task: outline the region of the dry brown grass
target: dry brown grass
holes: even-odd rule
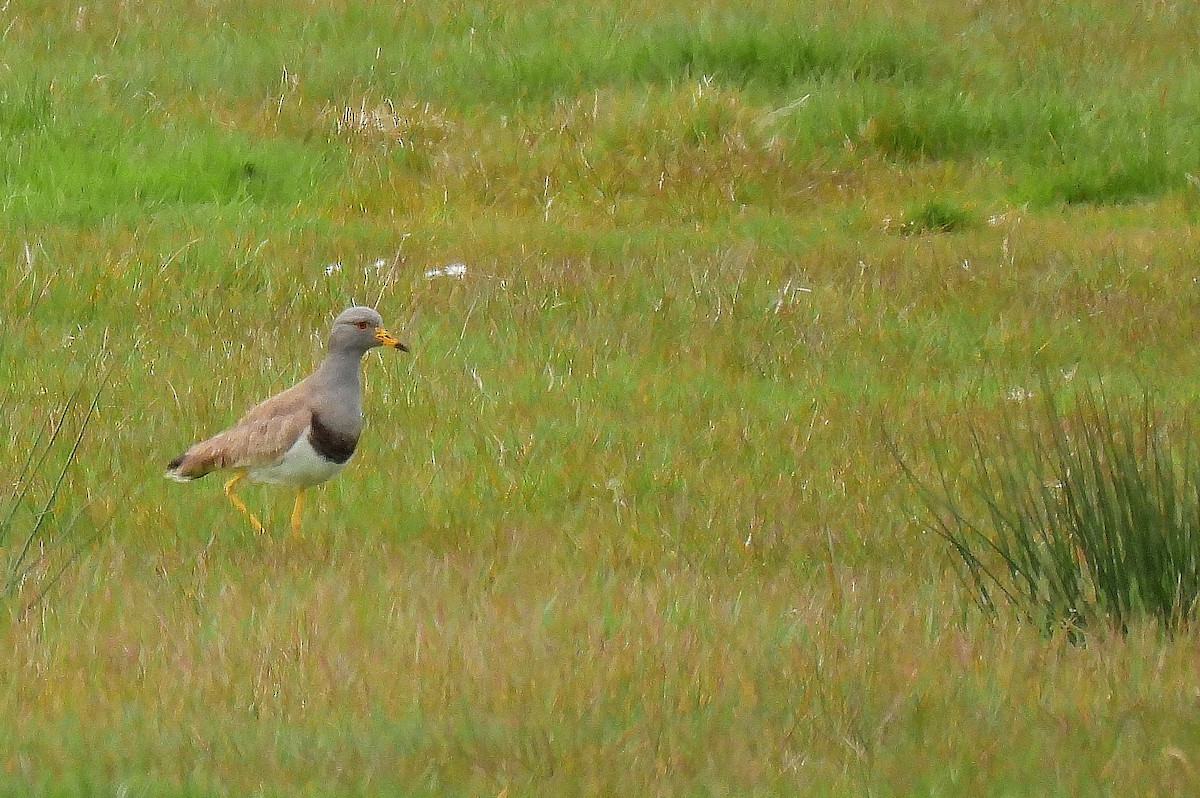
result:
[[[384,791],[469,794],[674,794],[686,786],[733,794],[964,791],[1024,788],[1031,772],[1055,772],[1058,783],[1133,791],[1152,783],[1165,793],[1193,784],[1194,642],[1165,643],[1152,632],[1076,648],[1003,623],[983,636],[955,624],[954,595],[908,576],[837,568],[832,583],[818,573],[712,575],[679,565],[589,574],[515,531],[493,558],[386,545],[264,541],[245,550],[236,568],[213,551],[139,555],[117,545],[100,549],[36,621],[7,628],[5,646],[12,656],[3,704],[11,725],[7,773],[39,782],[58,773],[112,774],[113,782],[226,793]]]

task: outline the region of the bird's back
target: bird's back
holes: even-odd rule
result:
[[[207,439],[194,444],[168,464],[166,475],[178,481],[187,481],[201,477],[215,470],[231,468],[253,468],[265,466],[277,461],[287,452],[310,425],[313,416],[310,393],[305,386],[307,379],[252,408],[233,426]]]

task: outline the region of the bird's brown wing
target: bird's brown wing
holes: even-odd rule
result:
[[[196,479],[218,469],[250,468],[275,463],[293,444],[311,422],[312,414],[305,391],[299,390],[297,385],[265,401],[252,409],[232,427],[210,438],[193,445],[168,465],[167,476],[182,480]]]

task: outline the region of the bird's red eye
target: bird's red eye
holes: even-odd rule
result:
[[[366,330],[370,326],[368,322],[364,321],[360,321],[354,324],[358,329],[362,330]]]

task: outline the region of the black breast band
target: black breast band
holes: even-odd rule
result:
[[[348,461],[356,449],[358,438],[334,431],[322,423],[318,415],[314,412],[311,422],[311,428],[309,432],[309,441],[313,448],[321,457],[334,463],[341,464]]]

